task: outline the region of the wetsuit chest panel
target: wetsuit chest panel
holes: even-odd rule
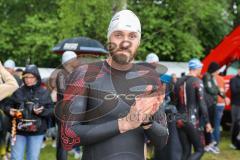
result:
[[[145,91],[146,85],[150,84],[154,85],[158,85],[159,79],[157,76],[142,73],[138,75],[138,68],[134,67],[130,70],[125,72],[118,71],[113,69],[109,69],[109,66],[104,66],[107,68],[101,68],[100,72],[96,76],[95,80],[87,82],[86,85],[88,87],[88,91],[86,97],[86,110],[87,112],[91,111],[92,112],[88,118],[89,121],[84,124],[90,125],[103,124],[113,120],[117,120],[118,118],[123,117],[128,114],[131,106],[134,102],[137,95],[141,94]],[[143,128],[139,127],[139,128],[120,134],[98,142],[90,145],[85,145],[84,148],[83,160],[144,160],[143,150],[144,148],[144,132]],[[97,131],[96,127],[93,129]]]

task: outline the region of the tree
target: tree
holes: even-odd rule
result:
[[[140,18],[142,26],[142,39],[137,59],[143,60],[148,52],[154,52],[158,54],[161,60],[182,61],[186,61],[193,57],[203,57],[222,40],[222,38],[232,30],[234,26],[239,25],[239,0],[203,0],[199,1],[191,0],[123,0],[80,0],[40,0],[0,0],[0,48],[1,60],[5,60],[9,58],[16,60],[17,64],[23,66],[27,63],[34,63],[39,66],[48,67],[56,67],[60,62],[60,56],[51,53],[51,48],[63,39],[80,36],[85,36],[96,39],[103,43],[107,43],[107,29],[112,15],[119,10],[126,8],[133,10]]]
[[[209,52],[210,49],[215,47],[216,44],[231,30],[231,26],[224,21],[222,14],[228,7],[225,2],[214,0],[202,0],[204,1],[186,0],[182,1],[176,0],[156,0],[148,1],[132,0],[128,2],[128,7],[136,12],[140,17],[142,25],[142,45],[139,52],[141,52],[139,59],[143,59],[149,52],[154,52],[158,54],[161,60],[186,61],[193,57],[202,57]]]
[[[16,0],[10,0],[8,1],[0,0],[0,10],[2,11],[0,17],[0,48],[1,60],[5,60],[11,58],[15,60],[19,66],[24,66],[28,63],[34,63],[40,66],[44,66],[49,67],[55,64],[57,59],[56,55],[49,54],[52,47],[56,42],[57,39],[55,33],[56,29],[57,17],[57,5],[56,0],[26,0],[22,1]]]
[[[236,26],[240,25],[240,1],[238,0],[229,0],[230,6],[229,4],[229,8],[228,8],[230,13],[232,13],[233,20],[232,23],[235,28]]]
[[[80,36],[85,36],[100,40],[102,42],[106,42],[106,36],[108,24],[111,18],[112,14],[111,9],[112,11],[112,1],[106,0],[105,0],[97,1],[99,0],[81,1],[72,0],[66,1],[62,0],[59,5],[60,7],[58,11],[60,18],[59,24],[59,28],[60,30],[59,35],[61,39]]]

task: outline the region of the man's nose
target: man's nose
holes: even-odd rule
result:
[[[120,47],[126,49],[126,48],[130,48],[131,46],[131,42],[127,40],[125,40],[121,42]]]

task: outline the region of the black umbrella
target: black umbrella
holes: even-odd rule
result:
[[[102,55],[106,55],[108,52],[100,42],[94,39],[93,39],[86,37],[76,37],[74,38],[66,39],[61,42],[55,46],[52,50],[54,53],[63,54],[63,52],[68,51],[73,51],[78,54],[93,54]]]

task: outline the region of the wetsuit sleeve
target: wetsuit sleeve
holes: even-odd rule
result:
[[[80,137],[80,145],[90,145],[96,143],[97,143],[106,139],[108,139],[119,134],[120,134],[118,127],[118,122],[117,120],[113,120],[113,121],[106,122],[101,124],[93,125],[83,125],[79,123],[76,123],[71,126],[71,128],[76,134],[76,135]]]
[[[159,111],[153,116],[153,120],[154,120],[151,127],[149,129],[145,130],[145,132],[150,141],[157,147],[159,148],[163,148],[167,143],[169,132],[168,133],[167,123],[166,114],[161,110],[163,109],[159,109]]]
[[[62,111],[60,112],[61,114],[62,128],[61,135],[63,145],[66,150],[69,150],[78,145],[89,145],[103,141],[119,134],[120,134],[118,127],[118,121],[114,120],[103,123],[97,124],[88,124],[85,119],[92,120],[89,117],[89,113],[87,109],[88,101],[88,94],[89,90],[88,85],[83,78],[78,76],[75,79],[75,74],[79,74],[78,72],[74,72],[73,75],[70,75],[70,80],[77,79],[69,83],[64,94],[64,99],[62,105],[60,105]]]
[[[204,95],[204,87],[202,81],[198,81],[196,84],[196,88],[195,88],[196,90],[196,94],[200,111],[202,114],[206,123],[210,122],[209,121],[209,118],[208,113],[207,106],[205,102]]]

